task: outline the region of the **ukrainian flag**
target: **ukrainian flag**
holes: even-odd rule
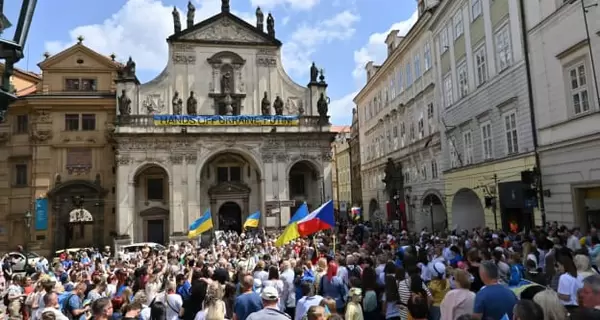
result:
[[[309,215],[309,214],[306,202],[304,202],[297,210],[290,220],[287,226],[283,232],[275,242],[275,246],[280,247],[290,242],[295,239],[300,237],[299,230],[298,232],[297,222],[303,219]]]
[[[210,209],[207,209],[205,213],[199,218],[192,223],[189,227],[188,238],[193,238],[197,237],[203,233],[213,228],[212,217]]]
[[[254,213],[248,216],[248,217],[244,223],[243,227],[244,229],[249,228],[257,228],[259,224],[260,220],[260,211],[258,211]]]

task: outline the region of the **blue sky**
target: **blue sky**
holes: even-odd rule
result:
[[[352,98],[365,83],[364,64],[371,59],[380,64],[385,58],[386,49],[383,42],[390,29],[398,29],[405,34],[415,21],[416,0],[231,0],[232,12],[254,24],[254,11],[258,4],[265,12],[270,11],[275,17],[277,38],[283,42],[282,55],[284,67],[293,79],[300,84],[307,84],[310,64],[314,60],[319,67],[324,69],[329,86],[328,93],[331,99],[330,113],[335,124],[349,124],[351,120]],[[137,63],[139,79],[143,82],[153,79],[165,66],[167,59],[166,37],[172,33],[172,6],[178,6],[184,20],[187,0],[113,0],[107,1],[39,0],[26,47],[26,56],[19,64],[20,68],[38,72],[37,63],[43,59],[43,52],[54,54],[74,44],[79,34],[85,37],[84,44],[103,54],[115,53],[118,60],[126,60],[130,54]],[[196,7],[196,22],[220,12],[221,0],[192,0]],[[10,21],[16,24],[21,1],[6,1],[4,10]],[[14,27],[2,34],[5,39],[13,36]]]

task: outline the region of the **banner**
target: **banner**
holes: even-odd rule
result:
[[[239,115],[233,116],[211,115],[200,115],[196,116],[184,115],[153,115],[153,121],[156,126],[297,126],[299,123],[299,117],[295,116],[271,115],[267,116],[259,115]]]
[[[38,198],[35,202],[35,227],[36,231],[43,231],[47,230],[48,226],[48,198]]]

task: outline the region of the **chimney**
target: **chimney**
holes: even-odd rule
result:
[[[387,46],[388,50],[388,58],[396,47],[397,43],[396,39],[398,38],[398,36],[399,30],[392,30],[387,36],[385,42]]]

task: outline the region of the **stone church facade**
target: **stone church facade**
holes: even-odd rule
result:
[[[229,1],[223,0],[221,13],[197,24],[193,23],[194,7],[188,7],[187,28],[182,30],[179,13],[174,11],[174,34],[168,38],[169,60],[163,72],[150,82],[141,85],[135,76],[135,63],[131,59],[120,73],[117,82],[117,121],[111,134],[115,147],[117,167],[116,200],[116,235],[119,243],[150,241],[163,242],[185,237],[190,224],[210,208],[215,228],[239,230],[246,217],[256,211],[261,211],[261,225],[267,228],[278,228],[287,223],[295,208],[305,201],[311,209],[332,198],[330,144],[333,138],[327,116],[327,83],[314,65],[310,69],[310,83],[306,86],[295,84],[283,69],[280,56],[281,42],[275,38],[274,19],[268,15],[265,29],[263,13],[257,8],[257,25],[252,25],[230,13]],[[245,124],[202,126],[158,126],[153,120],[154,115],[271,115],[298,116],[298,125],[282,126],[252,126]]]

